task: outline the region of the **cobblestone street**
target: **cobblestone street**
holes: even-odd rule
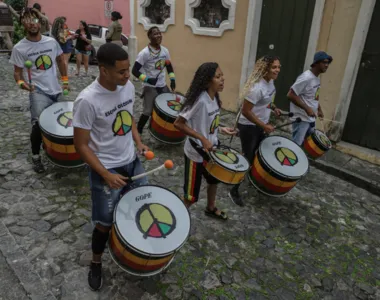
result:
[[[241,188],[247,205],[242,208],[234,205],[228,197],[228,185],[219,185],[217,205],[228,212],[229,220],[225,222],[206,217],[204,213],[206,191],[203,183],[200,201],[191,208],[191,236],[164,274],[144,279],[133,278],[120,269],[111,259],[107,249],[103,264],[105,280],[101,292],[92,292],[87,285],[88,264],[91,257],[91,240],[92,226],[90,222],[91,206],[87,168],[61,169],[46,162],[47,172],[41,175],[34,174],[30,162],[30,115],[28,109],[28,93],[19,89],[13,79],[13,69],[4,55],[0,57],[0,252],[0,276],[8,278],[7,284],[14,284],[16,291],[9,291],[0,287],[0,299],[55,299],[70,300],[105,299],[109,300],[134,299],[292,299],[380,299],[380,198],[364,190],[312,167],[306,177],[285,197],[276,199],[259,194],[246,179]],[[175,168],[149,177],[150,184],[161,185],[182,196],[183,172],[183,145],[168,147],[154,140],[146,128],[142,140],[156,153],[153,161],[143,161],[146,171],[158,166],[168,159],[174,160]],[[70,78],[71,92],[65,99],[74,100],[78,93],[92,81],[91,77]],[[231,125],[235,115],[223,112],[222,123]],[[135,114],[140,115],[142,100],[136,95]],[[97,75],[97,66],[90,66],[90,75]],[[240,144],[235,137],[233,147],[240,150]],[[220,136],[223,143],[228,144],[226,137]],[[70,64],[71,74],[74,70],[74,64]],[[137,92],[142,88],[135,82]]]

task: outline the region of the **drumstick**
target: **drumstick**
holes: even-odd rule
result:
[[[158,171],[164,168],[168,169],[172,169],[174,165],[172,161],[170,160],[166,160],[165,163],[160,166],[156,168],[141,174],[131,177],[130,180],[135,181],[133,180],[139,179],[146,176]]]
[[[301,118],[298,117],[296,120],[288,123],[282,124],[284,125],[275,126],[274,129],[276,129],[289,125],[296,123],[300,123],[302,121]]]
[[[141,154],[148,160],[152,160],[155,156],[153,152],[151,151],[143,151]]]
[[[26,60],[24,64],[27,69],[28,78],[29,82],[30,92],[32,87],[31,73],[31,69],[33,64],[32,63],[30,60]]]

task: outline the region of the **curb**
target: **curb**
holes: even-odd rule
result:
[[[48,289],[37,272],[34,271],[32,265],[21,249],[18,246],[16,241],[3,222],[0,221],[0,250],[5,258],[9,266],[16,276],[27,293],[29,298],[39,300],[58,300]]]
[[[354,173],[344,168],[339,167],[335,165],[324,161],[318,160],[317,161],[313,160],[309,160],[310,164],[316,168],[325,172],[332,175],[349,182],[357,187],[362,188],[375,195],[380,197],[380,184],[374,181],[368,179],[356,173]]]

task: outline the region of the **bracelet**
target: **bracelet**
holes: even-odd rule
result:
[[[63,85],[69,85],[69,82],[67,81],[63,81]]]
[[[175,76],[174,72],[170,72],[172,73],[169,73],[169,76],[170,80],[175,80]]]
[[[68,76],[61,76],[61,80],[64,82],[68,82],[69,79]]]
[[[22,87],[22,85],[26,82],[22,80],[18,80],[17,82],[17,86],[18,84],[21,89]]]

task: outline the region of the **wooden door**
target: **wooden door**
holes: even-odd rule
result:
[[[282,69],[275,83],[276,89],[276,98],[275,102],[278,107],[289,110],[289,101],[286,96],[290,87],[298,76],[304,71],[304,66],[315,5],[316,0],[263,0],[257,52],[257,59],[267,54],[279,56],[281,61]]]
[[[380,101],[379,97],[380,93],[380,43],[378,31],[380,27],[380,1],[376,1],[365,45],[360,64],[356,82],[353,93],[345,126],[343,133],[342,140],[365,147],[377,150],[380,150]]]

